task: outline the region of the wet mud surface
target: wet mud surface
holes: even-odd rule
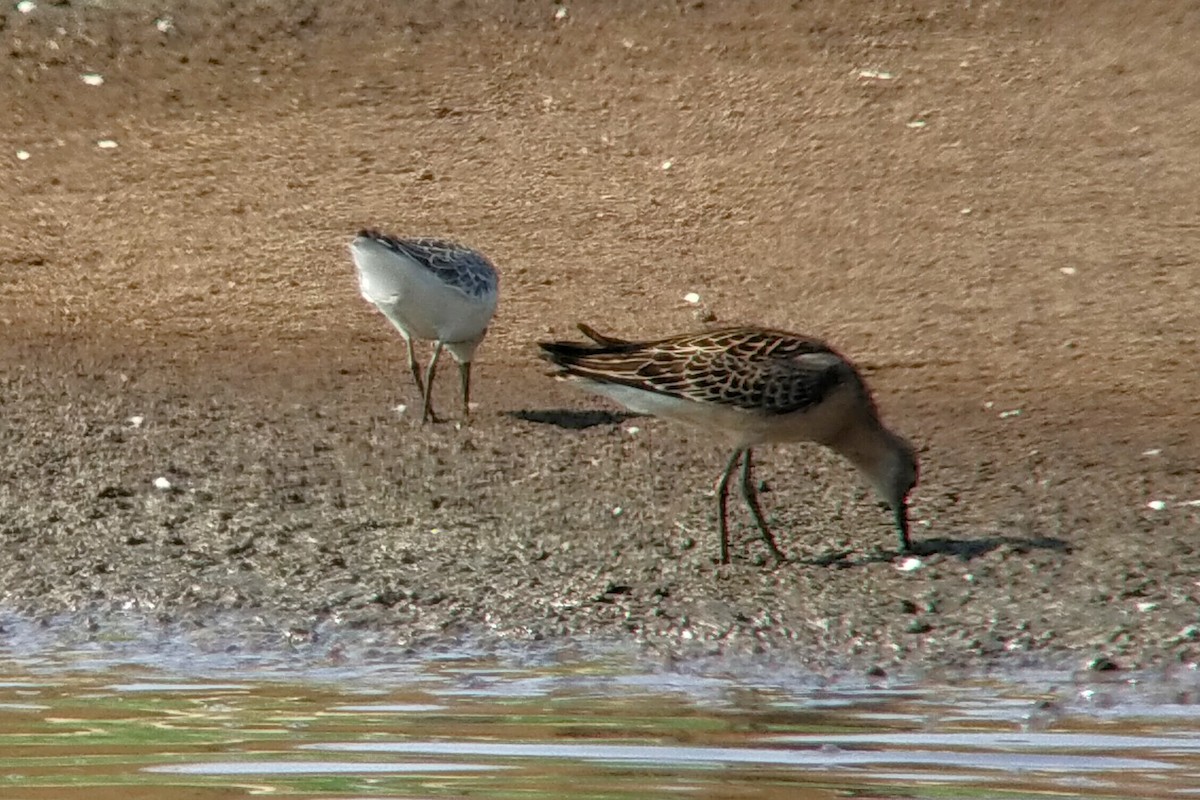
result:
[[[665,653],[756,651],[824,664],[1084,663],[1100,654],[1125,667],[1194,659],[1200,650],[1197,322],[1200,311],[1197,85],[1180,77],[1200,30],[1196,8],[1173,4],[926,3],[608,4],[567,9],[539,3],[263,3],[247,7],[198,0],[151,11],[140,4],[50,5],[0,11],[0,448],[0,606],[44,619],[76,611],[102,631],[107,616],[134,613],[174,626],[244,612],[293,637],[358,629],[416,646],[462,636],[541,642],[582,635],[640,643]],[[577,319],[619,336],[656,336],[723,323],[758,323],[824,337],[862,365],[889,423],[921,445],[922,481],[912,500],[918,562],[898,558],[888,516],[846,465],[813,446],[765,448],[755,454],[765,510],[790,561],[776,566],[735,501],[733,564],[718,566],[712,486],[728,452],[709,434],[627,414],[547,378],[533,342],[572,335]],[[450,423],[421,427],[400,338],[359,296],[345,244],[364,225],[404,235],[451,235],[487,252],[501,269],[501,309],[477,360],[471,423],[455,424],[455,370],[443,369],[435,394]]]

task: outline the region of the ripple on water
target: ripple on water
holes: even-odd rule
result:
[[[1086,676],[1040,673],[1033,679],[923,682],[842,679],[713,660],[652,670],[633,658],[606,656],[576,661],[544,655],[526,659],[444,649],[430,658],[385,648],[336,647],[337,659],[316,653],[189,650],[185,638],[160,651],[138,638],[133,644],[96,642],[15,653],[0,646],[0,768],[8,794],[43,796],[64,785],[103,788],[119,799],[122,787],[154,787],[169,797],[182,785],[239,793],[253,775],[255,790],[281,796],[488,796],[503,793],[535,800],[602,796],[736,796],[771,798],[837,794],[943,797],[946,790],[971,796],[1008,792],[1027,795],[1197,797],[1200,771],[1200,706],[1170,699],[1193,697],[1195,675],[1185,674],[1178,692],[1160,678],[1130,675],[1095,683]]]

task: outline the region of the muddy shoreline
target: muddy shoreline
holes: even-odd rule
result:
[[[351,13],[285,1],[251,12],[198,0],[153,15],[136,7],[45,6],[0,14],[1,142],[0,195],[10,213],[0,239],[0,609],[103,629],[124,614],[199,628],[226,613],[250,615],[288,641],[331,630],[418,648],[461,639],[500,642],[619,641],[665,656],[718,652],[886,670],[998,664],[1084,665],[1101,656],[1127,668],[1194,662],[1200,654],[1200,437],[1195,219],[1193,89],[1177,77],[1200,22],[1165,5],[1138,13],[1136,38],[1122,8],[1047,11],[1035,2],[972,9],[935,0],[905,11],[865,3],[581,9],[562,20],[539,6],[488,0],[464,17],[433,3],[355,3]],[[897,559],[888,519],[849,467],[817,447],[770,447],[756,454],[765,510],[790,561],[775,566],[737,508],[732,565],[718,566],[711,486],[725,455],[705,434],[622,413],[546,378],[533,342],[570,335],[578,319],[619,336],[652,336],[699,328],[692,291],[717,323],[764,323],[825,338],[862,365],[888,421],[921,446],[922,481],[912,499],[918,563]],[[471,424],[418,425],[401,342],[358,295],[345,244],[363,226],[456,237],[486,251],[501,269],[501,309],[477,360]],[[449,414],[453,374],[436,391]]]

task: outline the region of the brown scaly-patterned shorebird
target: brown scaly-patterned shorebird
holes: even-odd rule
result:
[[[437,421],[432,404],[432,391],[436,365],[443,347],[451,353],[459,366],[463,415],[470,416],[470,370],[475,351],[484,338],[498,303],[499,279],[495,267],[484,255],[470,248],[447,240],[431,238],[398,238],[365,228],[349,245],[363,297],[376,306],[400,333],[406,344],[409,367],[421,395],[423,421]],[[413,350],[413,338],[435,341],[434,349],[423,380]]]
[[[664,417],[731,435],[735,448],[721,474],[717,488],[721,564],[730,562],[727,511],[728,485],[733,471],[741,462],[740,489],[756,525],[772,554],[780,561],[785,559],[762,515],[752,477],[752,447],[770,442],[812,441],[833,449],[857,467],[891,509],[902,552],[911,550],[907,498],[918,479],[918,460],[912,444],[883,425],[868,387],[854,365],[822,341],[802,335],[755,327],[738,327],[676,336],[653,341],[629,341],[602,335],[582,323],[579,328],[592,342],[541,342],[542,356],[557,366],[554,374],[616,401],[635,412]]]

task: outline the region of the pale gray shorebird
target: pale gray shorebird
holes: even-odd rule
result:
[[[454,357],[459,366],[463,415],[469,416],[471,362],[486,333],[498,303],[499,279],[495,267],[483,254],[457,243],[437,238],[397,238],[369,229],[360,231],[349,246],[357,271],[362,296],[377,307],[399,332],[405,342],[409,366],[422,399],[422,421],[438,421],[432,405],[432,390],[436,366],[443,347]],[[423,378],[414,353],[413,339],[434,340],[434,349]]]
[[[773,555],[781,561],[785,559],[762,515],[752,477],[752,448],[765,443],[807,441],[823,444],[842,455],[861,472],[891,509],[902,551],[911,551],[907,499],[918,480],[918,459],[910,442],[883,425],[868,387],[853,364],[822,341],[802,335],[755,327],[738,327],[676,336],[652,341],[630,341],[605,336],[580,323],[579,328],[593,343],[539,342],[544,357],[556,366],[555,375],[578,383],[583,388],[608,397],[634,411],[680,421],[727,434],[735,446],[717,484],[721,563],[729,563],[727,507],[728,484],[734,469],[741,463],[740,490],[758,529]]]

